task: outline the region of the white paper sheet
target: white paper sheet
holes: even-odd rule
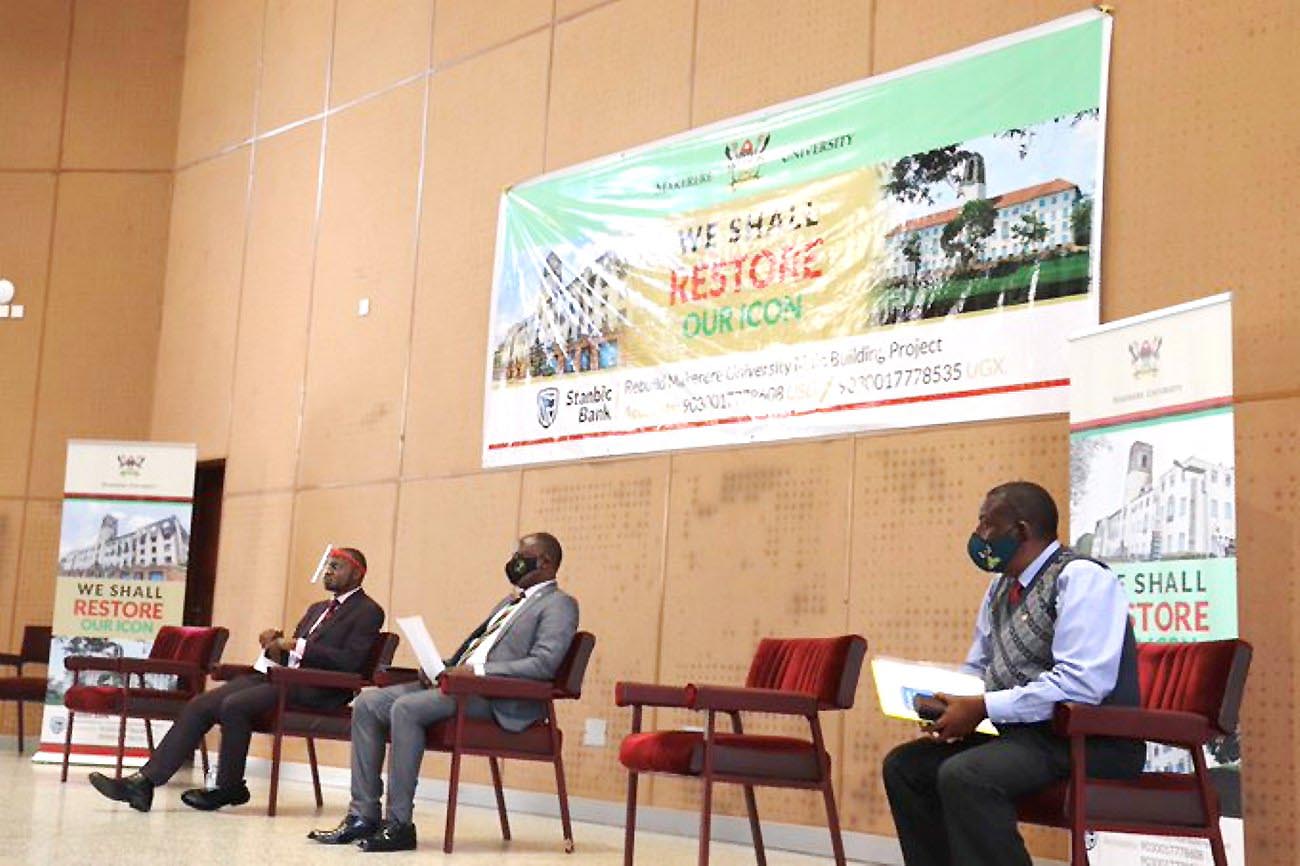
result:
[[[445,665],[421,616],[400,617],[395,620],[417,657],[421,668],[430,680],[436,680],[445,669]]]
[[[913,698],[918,695],[931,696],[939,692],[962,696],[983,694],[985,689],[981,678],[952,667],[885,657],[873,657],[871,665],[881,710],[886,716],[917,721],[922,721],[913,706]],[[985,719],[975,730],[989,734],[998,733],[992,723]]]

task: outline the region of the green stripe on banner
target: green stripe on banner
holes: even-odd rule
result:
[[[1176,413],[1163,416],[1145,418],[1135,421],[1074,432],[1070,434],[1072,438],[1086,439],[1101,435],[1106,435],[1137,428],[1144,428],[1232,412],[1234,407],[1229,405],[1199,411],[1183,413]]]

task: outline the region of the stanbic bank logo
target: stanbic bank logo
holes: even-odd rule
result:
[[[5,279],[0,279],[0,319],[22,319],[25,313],[23,305],[11,303],[15,295],[15,287],[11,280]]]
[[[546,387],[537,394],[537,416],[539,424],[544,428],[549,428],[555,420],[558,412],[559,394],[557,387]]]

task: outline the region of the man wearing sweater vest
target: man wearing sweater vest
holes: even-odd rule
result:
[[[978,568],[999,574],[990,582],[977,617],[974,638],[963,669],[984,679],[985,695],[970,697],[936,695],[943,712],[916,740],[895,748],[883,762],[884,783],[907,866],[1031,866],[1031,859],[1017,828],[1016,800],[1069,775],[1069,742],[1053,733],[1050,724],[1055,704],[1064,700],[1091,704],[1136,705],[1139,701],[1136,648],[1124,587],[1104,565],[1076,554],[1057,541],[1058,511],[1048,491],[1031,482],[1010,482],[989,491],[979,512],[978,524],[966,548]],[[1087,768],[1093,778],[1136,777],[1145,762],[1145,748],[1142,742],[1093,738],[1087,746]],[[997,738],[974,732],[986,717],[1000,730]]]

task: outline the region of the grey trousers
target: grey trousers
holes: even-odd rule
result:
[[[369,820],[379,820],[383,783],[380,775],[383,762],[386,737],[391,739],[392,747],[389,759],[388,818],[410,824],[413,819],[413,801],[425,748],[427,727],[456,715],[456,699],[445,695],[436,689],[426,689],[416,681],[383,688],[366,688],[353,703],[351,728],[352,748],[350,813]],[[490,704],[485,700],[473,695],[466,706],[466,716],[473,718],[491,718]]]

